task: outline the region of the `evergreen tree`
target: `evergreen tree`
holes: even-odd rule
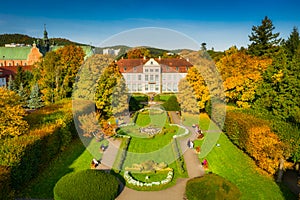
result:
[[[296,53],[299,48],[300,44],[300,39],[298,29],[297,27],[294,27],[292,32],[291,33],[289,37],[284,43],[284,47],[287,53],[289,58],[292,58]]]
[[[32,109],[36,109],[42,107],[43,105],[42,100],[41,98],[38,84],[36,83],[33,87],[31,91],[30,97],[28,103],[28,107]]]
[[[258,56],[270,56],[275,52],[278,50],[278,46],[281,40],[281,39],[277,38],[279,37],[279,33],[272,33],[275,28],[272,22],[267,16],[262,20],[262,24],[259,26],[253,26],[251,35],[248,36],[250,41],[253,42],[249,45],[248,49],[250,54]]]
[[[20,102],[22,106],[23,107],[27,107],[28,96],[26,91],[23,86],[23,83],[21,83],[21,85],[19,87],[18,94],[20,97]]]
[[[11,75],[9,77],[8,85],[7,86],[8,90],[13,91],[14,89],[14,82]]]

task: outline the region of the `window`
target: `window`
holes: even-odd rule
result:
[[[123,67],[123,68],[125,72],[127,68],[125,67]]]
[[[19,66],[19,63],[16,63],[16,66]]]
[[[162,87],[162,91],[166,91],[166,84],[163,84]]]
[[[139,73],[138,78],[138,80],[141,81],[141,75]]]
[[[27,63],[25,61],[24,66],[27,66]]]
[[[148,75],[145,75],[145,81],[148,81]]]
[[[3,66],[3,63],[1,63],[0,66]]]
[[[134,72],[136,72],[136,67],[133,68]]]
[[[8,65],[8,66],[12,66],[10,62]]]
[[[153,65],[153,61],[151,61],[151,65]]]
[[[127,80],[130,81],[131,80],[131,76],[129,75],[127,75]]]
[[[132,75],[132,81],[135,81],[136,79],[136,75]]]
[[[150,75],[150,81],[154,81],[154,80],[153,77],[154,79],[153,75]]]
[[[152,84],[150,84],[150,91],[153,91],[154,87],[154,85]]]
[[[159,75],[155,75],[155,81],[158,81],[159,79]]]
[[[177,91],[177,84],[175,82],[173,85],[173,91]]]
[[[167,66],[166,69],[166,71],[169,71],[169,66]]]
[[[155,72],[159,72],[159,69],[155,69]]]
[[[136,84],[133,84],[132,87],[132,91],[136,91]]]
[[[176,71],[179,71],[179,67],[176,67]]]
[[[146,84],[145,87],[145,91],[148,91],[148,84]]]
[[[127,84],[129,85],[127,86],[129,91],[131,91],[132,87],[131,88],[131,84]]]
[[[186,71],[188,71],[189,67],[187,65],[186,67]]]
[[[153,72],[153,69],[150,69],[150,72]]]
[[[171,91],[171,83],[167,83],[167,91]]]
[[[138,84],[138,91],[142,91],[142,85],[140,84]]]
[[[145,69],[145,72],[148,72],[148,69]]]
[[[159,84],[156,84],[155,87],[155,91],[159,91]]]

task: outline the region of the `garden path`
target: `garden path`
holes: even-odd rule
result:
[[[187,149],[187,140],[189,139],[193,140],[196,136],[194,129],[191,127],[186,127],[192,132],[191,136],[187,138],[180,140],[181,147],[184,154],[184,158],[188,172],[189,178],[183,178],[177,179],[177,182],[175,186],[159,191],[138,191],[125,187],[121,194],[115,199],[120,200],[141,200],[139,199],[148,200],[164,200],[168,199],[173,200],[180,200],[184,199],[184,197],[186,182],[191,178],[205,175],[204,174],[204,170],[200,162],[196,153],[193,149]],[[180,119],[176,113],[177,112],[170,112],[173,119],[173,123],[177,124],[182,125]]]
[[[107,139],[109,143],[108,147],[104,152],[101,160],[101,164],[96,168],[98,169],[107,170],[112,168],[114,162],[120,146],[121,142],[119,139],[109,138],[107,138]]]

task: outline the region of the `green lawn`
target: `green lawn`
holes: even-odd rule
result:
[[[221,133],[217,143],[221,145],[219,147],[215,146],[209,153],[206,157],[208,161],[209,166],[209,170],[227,179],[233,183],[239,188],[242,193],[242,199],[252,200],[253,199],[296,199],[291,192],[285,189],[281,190],[282,187],[278,185],[274,182],[273,178],[268,176],[261,172],[256,166],[254,162],[251,158],[238,148],[229,140],[225,134]],[[204,141],[195,141],[195,146],[201,145]],[[200,159],[201,161],[204,159]]]
[[[49,199],[53,198],[53,189],[56,183],[60,178],[69,173],[72,172],[90,168],[91,161],[93,157],[89,151],[85,147],[79,139],[77,139],[71,143],[68,148],[57,157],[47,166],[45,166],[44,170],[40,173],[38,177],[28,184],[28,186],[21,191],[18,195],[19,198],[40,198]],[[102,156],[99,154],[100,158]]]

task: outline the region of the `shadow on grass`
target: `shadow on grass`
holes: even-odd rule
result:
[[[300,194],[300,189],[297,185],[297,172],[293,170],[287,170],[285,173],[284,171],[283,180],[281,183],[277,183],[277,184],[280,188],[281,191],[283,195],[286,200],[297,200],[298,198],[299,192]]]
[[[85,151],[85,147],[79,139],[75,139],[69,146],[66,150],[62,152],[55,158],[43,169],[39,173],[37,177],[29,183],[27,187],[22,189],[17,196],[20,198],[36,198],[53,199],[53,190],[58,180],[67,174],[74,171],[74,168],[71,168],[71,166],[78,157]],[[90,163],[87,163],[88,167]]]

